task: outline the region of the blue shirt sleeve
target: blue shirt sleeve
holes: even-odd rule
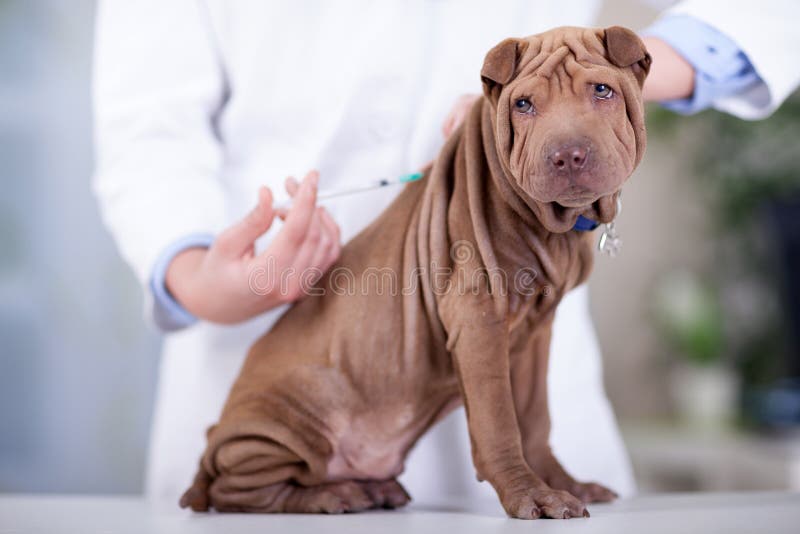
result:
[[[196,322],[197,318],[180,305],[169,292],[166,286],[166,274],[168,266],[176,255],[186,249],[199,247],[208,248],[214,240],[214,236],[210,234],[192,234],[174,242],[162,252],[155,263],[150,280],[150,287],[153,297],[153,318],[157,326],[164,331],[175,331],[186,327]]]
[[[762,81],[747,57],[733,40],[712,27],[697,19],[686,15],[673,15],[661,18],[642,32],[642,36],[650,36],[658,38],[669,44],[694,67],[696,73],[693,95],[689,98],[662,102],[663,107],[682,114],[691,114],[710,107],[716,99],[735,94]]]

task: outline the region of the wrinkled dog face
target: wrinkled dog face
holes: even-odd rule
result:
[[[619,27],[604,29],[560,28],[525,39],[506,39],[488,53],[481,73],[486,95],[494,107],[496,141],[500,159],[513,181],[512,185],[550,231],[561,232],[570,230],[580,214],[601,222],[611,221],[616,213],[616,195],[641,159],[646,146],[641,88],[650,66],[650,57],[640,39],[632,31]]]

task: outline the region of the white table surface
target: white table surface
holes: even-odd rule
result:
[[[637,497],[611,504],[590,506],[592,517],[587,519],[522,521],[506,518],[493,502],[431,506],[415,504],[398,511],[380,511],[334,516],[306,515],[197,514],[170,507],[156,507],[136,497],[53,496],[0,495],[0,534],[54,533],[99,534],[136,533],[161,533],[168,534],[201,533],[375,533],[451,534],[523,532],[528,533],[634,533],[641,534],[670,533],[800,533],[800,493],[759,492],[743,493],[669,494]]]

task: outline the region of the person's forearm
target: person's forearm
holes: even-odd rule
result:
[[[170,294],[189,312],[196,316],[198,315],[198,309],[202,309],[202,305],[198,306],[195,298],[201,297],[203,293],[193,291],[191,285],[194,275],[199,269],[208,250],[203,248],[189,248],[177,254],[172,260],[166,273],[165,280],[165,285]]]
[[[688,98],[693,94],[695,73],[694,68],[679,54],[669,45],[660,39],[652,37],[644,37],[643,40],[653,59],[651,69],[643,88],[643,96],[646,101],[664,101]]]

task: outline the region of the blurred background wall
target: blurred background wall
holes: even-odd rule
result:
[[[0,174],[6,194],[0,196],[0,492],[140,492],[160,340],[141,320],[141,291],[103,228],[89,186],[92,164],[90,109],[90,76],[94,2],[87,0],[0,0]],[[751,487],[785,487],[800,482],[800,453],[795,441],[765,439],[763,433],[743,432],[726,422],[739,419],[739,400],[726,397],[728,382],[741,380],[736,363],[725,358],[723,314],[717,306],[722,277],[720,263],[731,264],[721,249],[719,192],[708,186],[718,168],[701,170],[702,146],[715,146],[715,128],[729,128],[710,113],[697,118],[675,120],[656,110],[651,113],[648,154],[625,190],[623,214],[617,223],[626,246],[617,259],[598,257],[591,285],[594,315],[604,353],[608,393],[621,420],[644,489],[731,489]],[[640,29],[656,16],[654,5],[627,0],[606,1],[598,26],[618,24]],[[743,281],[744,306],[768,318],[777,308],[780,295],[750,278]],[[679,399],[700,395],[698,405],[720,405],[724,412],[683,414],[675,390],[705,376],[711,377]],[[689,324],[675,324],[676,306],[678,318],[695,317]],[[750,468],[740,473],[730,467],[737,463]],[[798,170],[797,159],[783,163]]]
[[[86,0],[0,0],[0,173],[4,194],[0,195],[0,491],[35,492],[140,492],[154,385],[158,340],[143,324],[139,290],[131,273],[118,257],[112,241],[103,228],[88,184],[93,165],[89,90],[94,3]]]
[[[666,263],[677,265],[697,265],[703,262],[702,254],[705,220],[702,201],[693,194],[692,178],[679,170],[679,159],[650,139],[646,156],[624,189],[623,212],[617,223],[624,245],[622,254],[615,258],[597,256],[594,271],[590,280],[593,316],[604,355],[605,377],[609,395],[619,417],[626,418],[662,415],[669,410],[667,393],[658,369],[653,360],[655,342],[653,330],[645,319],[648,313],[646,296],[654,275]],[[605,1],[597,26],[621,25],[635,29],[644,28],[658,13],[649,5],[631,0]]]

